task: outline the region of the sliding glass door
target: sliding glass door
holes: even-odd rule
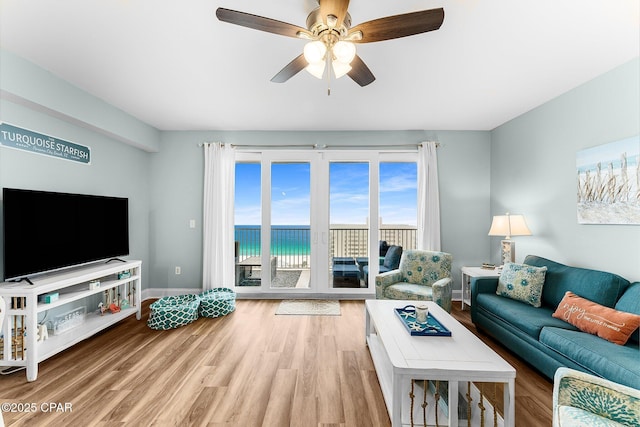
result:
[[[318,234],[312,210],[312,202],[317,203],[312,195],[312,172],[315,161],[309,152],[269,152],[262,153],[238,153],[236,166],[235,205],[236,289],[240,292],[309,292],[316,281],[312,276],[312,268],[315,263]]]
[[[375,277],[383,261],[379,246],[382,240],[408,248],[415,247],[416,199],[415,162],[398,163],[398,159],[407,159],[407,155],[392,155],[365,150],[351,151],[328,151],[303,150],[297,151],[272,150],[259,153],[237,153],[235,198],[236,249],[236,287],[239,292],[338,294],[371,294]]]
[[[369,186],[370,178],[369,173],[370,163],[363,161],[330,161],[329,166],[329,259],[330,266],[329,275],[329,282],[332,288],[343,288],[358,289],[367,287],[364,274],[368,262],[369,252],[370,192]]]
[[[413,162],[400,162],[380,161],[379,166],[379,239],[382,244],[380,256],[385,256],[385,248],[393,245],[400,246],[404,249],[415,249],[417,238],[417,164]]]
[[[269,226],[270,231],[269,260],[269,280],[271,289],[309,289],[311,276],[311,193],[311,169],[309,161],[277,161],[271,163],[270,186],[271,201],[270,206],[271,210]]]
[[[262,262],[261,258],[262,246],[261,242],[262,238],[261,226],[262,222],[262,192],[261,163],[257,160],[236,163],[235,172],[235,197],[234,201],[235,211],[235,230],[234,234],[235,244],[235,287],[247,288],[261,287],[261,278]]]

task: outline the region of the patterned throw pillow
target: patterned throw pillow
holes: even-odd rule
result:
[[[542,289],[544,284],[547,268],[530,266],[525,264],[505,263],[502,270],[498,283],[496,294],[505,297],[524,302],[535,307],[540,307],[541,303]]]

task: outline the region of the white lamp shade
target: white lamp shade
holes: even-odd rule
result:
[[[326,46],[323,42],[316,40],[306,44],[303,51],[304,56],[308,63],[311,64],[317,63],[323,61],[327,50]]]
[[[343,41],[339,41],[332,47],[333,54],[338,61],[344,64],[350,64],[353,60],[356,54],[356,49],[354,44],[350,42]]]
[[[523,215],[513,215],[507,214],[505,215],[494,216],[488,235],[491,236],[507,236],[504,238],[508,239],[512,236],[527,236],[532,234],[527,225]]]

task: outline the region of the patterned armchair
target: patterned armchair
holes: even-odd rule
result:
[[[417,250],[405,250],[402,255],[398,269],[389,271],[378,275],[375,280],[376,290],[376,299],[426,300],[435,302],[447,311],[451,312],[452,294],[452,281],[451,277],[452,255],[444,252]]]
[[[576,426],[640,426],[640,390],[622,385],[585,373],[561,366],[555,373],[553,395],[553,427]]]

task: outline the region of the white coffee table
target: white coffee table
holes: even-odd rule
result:
[[[449,410],[448,426],[458,426],[458,393],[467,394],[466,383],[471,382],[504,383],[504,426],[514,426],[515,410],[515,369],[438,305],[432,302],[427,302],[430,313],[453,333],[450,337],[440,336],[411,336],[394,310],[416,302],[414,301],[382,300],[367,300],[365,304],[366,316],[366,338],[393,427],[410,425],[410,405],[408,396],[411,388],[411,380],[448,381],[449,407],[457,410]]]

